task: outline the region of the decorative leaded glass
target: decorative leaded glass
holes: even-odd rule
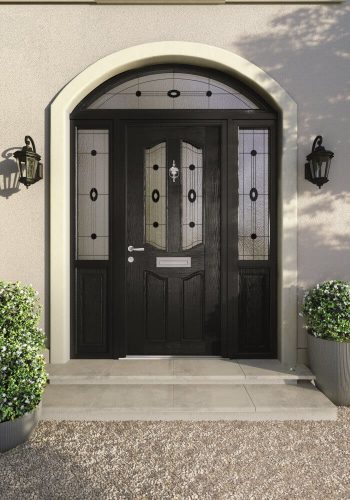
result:
[[[76,138],[77,143],[76,154],[76,185],[77,253],[77,260],[108,260],[109,252],[109,182],[108,178],[109,160],[109,130],[79,129]]]
[[[239,259],[244,260],[268,260],[270,248],[270,226],[269,203],[269,164],[270,160],[269,147],[269,129],[239,129],[239,204],[238,227],[238,249]]]
[[[163,142],[153,147],[145,150],[144,166],[145,166],[145,233],[145,241],[150,244],[159,249],[165,250],[167,246],[166,219],[167,219],[167,188],[166,181],[167,177],[166,164],[166,143]]]
[[[190,144],[183,141],[181,143],[181,158],[182,180],[182,246],[183,250],[192,248],[203,242],[203,187],[202,183],[203,175],[203,154],[202,149],[197,148]]]
[[[177,72],[168,72],[133,78],[126,82],[118,84],[96,99],[93,103],[89,105],[87,109],[226,109],[255,110],[259,107],[251,100],[234,88],[214,79],[199,75]]]

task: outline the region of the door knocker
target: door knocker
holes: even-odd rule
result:
[[[175,182],[178,177],[179,179],[179,170],[176,166],[175,160],[174,159],[172,165],[169,170],[169,175],[173,182]]]

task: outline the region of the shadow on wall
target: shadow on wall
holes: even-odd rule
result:
[[[349,161],[350,141],[350,92],[348,87],[350,78],[350,4],[303,7],[292,13],[275,18],[260,37],[248,35],[238,43],[241,53],[269,73],[286,89],[292,89],[296,96],[302,96],[302,102],[298,102],[298,213],[298,285],[299,311],[302,303],[304,291],[316,283],[331,279],[344,279],[350,281],[350,174]],[[304,179],[305,156],[310,152],[313,139],[318,134],[323,134],[325,146],[335,152],[330,173],[330,182],[319,190]],[[286,247],[292,242],[292,232],[287,229],[283,236]],[[302,333],[302,319],[299,323],[299,347],[306,347]],[[294,200],[289,198],[287,205],[293,208]],[[294,272],[292,266],[285,271]]]
[[[293,13],[275,18],[268,27],[268,32],[259,38],[255,35],[249,36],[238,43],[242,54],[253,62],[262,67],[287,89],[293,88],[297,96],[303,96],[303,101],[298,103],[299,123],[304,131],[298,138],[304,147],[300,153],[303,157],[310,152],[312,141],[317,133],[318,123],[321,128],[327,127],[327,120],[338,119],[338,126],[349,127],[350,113],[346,113],[345,106],[350,106],[349,83],[350,49],[350,5],[343,4],[330,6],[314,6],[302,8]],[[324,141],[334,148],[342,141],[336,137],[338,130],[330,130]],[[350,145],[350,135],[347,133],[347,144]],[[271,63],[275,55],[276,65]]]
[[[14,194],[20,192],[19,185],[19,174],[18,170],[17,163],[13,158],[12,160],[13,154],[11,151],[17,150],[22,148],[20,147],[12,147],[3,151],[1,157],[5,159],[0,162],[0,196],[4,197],[7,199]]]

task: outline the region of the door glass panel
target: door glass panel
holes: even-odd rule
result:
[[[239,203],[238,226],[238,251],[240,260],[268,260],[270,249],[270,221],[269,198],[269,164],[270,160],[269,141],[269,129],[239,129]]]
[[[98,129],[78,129],[76,135],[76,242],[76,259],[81,260],[108,260],[109,254],[109,186],[108,174],[109,166],[109,131]]]
[[[195,147],[187,142],[181,141],[181,158],[182,180],[182,249],[190,249],[203,242],[203,188],[202,184],[203,174],[203,154],[202,149]]]
[[[145,172],[144,176],[145,182],[144,181],[145,191],[144,195],[145,215],[145,242],[157,248],[165,250],[167,247],[167,199],[166,170],[166,142],[162,142],[155,146],[145,150],[144,161]]]
[[[88,109],[241,109],[258,109],[258,105],[244,95],[240,91],[217,80],[199,75],[179,72],[168,72],[132,78],[126,82],[117,84],[104,93],[88,106]]]

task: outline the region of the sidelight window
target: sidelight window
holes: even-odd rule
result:
[[[269,195],[269,167],[270,161],[269,138],[269,129],[239,129],[239,204],[238,227],[238,251],[240,260],[268,260],[270,252],[270,218]]]
[[[98,129],[78,129],[76,139],[77,143],[76,154],[76,223],[77,227],[76,248],[76,256],[78,260],[107,260],[109,256],[109,191],[108,179],[109,159],[109,131]]]

